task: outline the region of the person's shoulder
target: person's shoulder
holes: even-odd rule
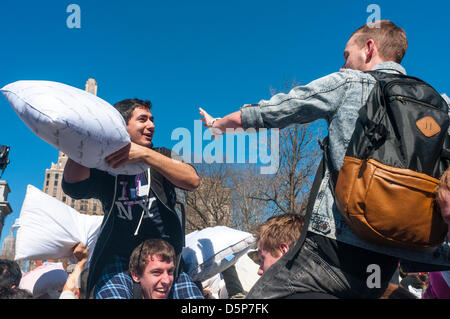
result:
[[[341,70],[337,71],[318,78],[310,83],[311,86],[317,86],[321,87],[324,86],[328,88],[332,88],[339,87],[349,82],[359,82],[363,81],[368,82],[374,82],[375,80],[370,74],[358,70],[346,69]]]
[[[331,74],[333,76],[345,79],[349,81],[356,80],[360,81],[361,79],[374,80],[374,78],[370,73],[358,70],[350,69],[343,69],[338,71]]]

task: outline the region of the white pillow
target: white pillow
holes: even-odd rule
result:
[[[14,223],[13,228],[17,228],[15,252],[15,260],[28,259],[39,259],[46,260],[73,256],[72,249],[77,243],[82,242],[84,246],[88,245],[90,255],[92,254],[98,234],[104,216],[92,216],[78,213],[76,210],[60,201],[44,193],[32,185],[28,185],[20,216]]]
[[[249,258],[247,254],[243,254],[237,261],[234,266],[239,280],[242,286],[244,291],[249,292],[253,286],[259,279],[260,277],[257,273],[259,266]],[[223,278],[222,274],[217,274],[212,277],[206,280],[202,281],[203,287],[210,287],[212,294],[215,299],[228,299],[229,297],[228,292],[226,288],[226,283]]]
[[[234,229],[224,226],[216,226],[193,232],[186,236],[186,244],[182,252],[183,259],[186,266],[187,272],[193,281],[203,281],[210,278],[226,269],[232,265],[255,244],[256,239],[252,234]]]
[[[64,269],[62,263],[47,263],[42,265],[23,275],[20,282],[19,287],[21,289],[25,289],[31,292],[34,298],[44,298],[57,299],[67,280],[68,276],[67,272]]]
[[[214,299],[228,299],[228,294],[225,281],[220,273],[219,273],[204,281],[202,281],[202,287],[206,288],[208,287],[211,291],[211,293]]]
[[[259,265],[255,263],[252,259],[250,259],[246,253],[241,257],[238,260],[235,265],[236,272],[244,290],[248,293],[253,286],[260,278],[258,274]]]
[[[15,111],[26,125],[37,135],[42,139],[67,155],[72,159],[82,165],[91,168],[95,168],[117,174],[133,175],[146,170],[147,166],[141,163],[127,164],[117,169],[112,169],[103,159],[131,142],[124,119],[114,107],[105,101],[91,93],[60,83],[48,81],[18,81],[7,85],[1,90]]]

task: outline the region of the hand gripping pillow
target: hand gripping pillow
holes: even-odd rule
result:
[[[189,275],[193,281],[204,281],[223,271],[232,265],[255,244],[256,239],[252,234],[234,229],[224,226],[216,226],[193,232],[186,236],[186,247],[184,247],[182,253],[183,259]]]
[[[12,227],[17,228],[15,252],[15,260],[28,259],[39,259],[46,260],[73,256],[72,249],[77,243],[82,242],[84,246],[88,245],[90,255],[93,251],[103,217],[104,216],[92,216],[78,213],[77,211],[58,200],[44,193],[32,185],[28,185],[20,216]]]
[[[95,168],[117,174],[133,175],[146,170],[147,166],[141,163],[133,163],[127,164],[117,169],[113,169],[105,162],[104,158],[130,143],[130,139],[124,119],[114,107],[105,101],[91,93],[60,83],[48,81],[20,81],[9,84],[0,90],[24,123],[37,135],[42,139],[64,153],[70,158],[82,165],[91,168]]]

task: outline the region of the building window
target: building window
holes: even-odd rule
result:
[[[49,180],[46,181],[46,186],[50,185],[49,184]]]
[[[58,186],[58,181],[56,179],[54,182],[54,186]]]
[[[66,196],[63,196],[62,199],[63,202],[66,202],[67,199]]]
[[[59,174],[55,174],[55,179],[57,180],[59,178]]]

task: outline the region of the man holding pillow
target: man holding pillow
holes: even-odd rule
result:
[[[113,176],[106,172],[85,167],[68,158],[64,172],[63,191],[74,199],[97,198],[102,202],[105,215],[97,242],[92,256],[87,284],[87,297],[94,288],[94,298],[103,299],[132,299],[132,293],[127,286],[129,257],[134,248],[146,239],[161,238],[169,242],[175,249],[176,255],[180,257],[184,240],[184,230],[175,209],[176,196],[175,187],[193,191],[199,186],[199,177],[193,167],[176,159],[176,155],[166,148],[153,148],[152,138],[155,130],[154,119],[150,111],[152,102],[135,99],[128,99],[114,104],[115,108],[121,113],[127,125],[127,130],[131,140],[130,144],[105,158],[110,167],[117,168],[128,163],[141,162],[148,165],[149,169],[136,175],[123,175]],[[177,289],[175,280],[174,289]]]

